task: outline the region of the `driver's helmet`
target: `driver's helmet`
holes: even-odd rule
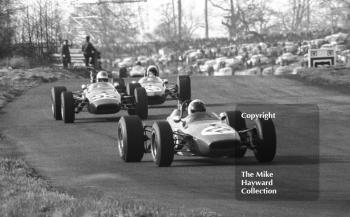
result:
[[[105,71],[102,71],[98,72],[98,73],[96,77],[96,81],[99,82],[107,82],[109,81],[108,77],[108,73]]]
[[[206,112],[206,107],[204,103],[200,100],[198,99],[196,99],[192,101],[188,106],[188,113],[189,115],[199,112]]]
[[[159,75],[159,71],[157,67],[158,66],[152,65],[148,67],[146,71],[146,75],[144,76],[151,77],[158,77]]]

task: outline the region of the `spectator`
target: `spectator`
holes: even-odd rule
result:
[[[64,40],[64,43],[63,44],[61,53],[63,65],[64,69],[67,69],[68,67],[68,63],[70,66],[71,62],[71,59],[69,47],[68,42],[68,40]]]
[[[90,37],[88,36],[86,36],[86,40],[82,47],[83,55],[84,53],[85,62],[85,64],[88,68],[90,61],[90,57],[93,64],[95,61],[95,53],[97,53],[97,51],[94,47],[90,41]]]

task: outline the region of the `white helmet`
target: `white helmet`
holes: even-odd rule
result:
[[[156,77],[159,76],[159,71],[157,66],[153,65],[152,65],[148,67],[146,71],[146,75],[144,76],[150,77],[148,76],[152,76],[152,75]]]
[[[198,99],[196,99],[192,101],[188,106],[188,114],[190,115],[197,112],[206,112],[206,107],[204,103],[202,103],[204,102]]]
[[[105,71],[102,71],[98,72],[98,73],[96,77],[96,81],[99,82],[108,82],[108,73]]]

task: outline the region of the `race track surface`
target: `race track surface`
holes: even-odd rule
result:
[[[319,164],[297,157],[288,157],[286,153],[294,149],[307,152],[310,138],[306,135],[300,136],[298,129],[291,131],[286,128],[293,115],[288,112],[283,113],[282,121],[275,120],[278,134],[289,133],[289,137],[280,138],[278,146],[287,148],[279,148],[274,162],[266,166],[283,175],[291,169],[318,168],[319,176],[318,183],[319,195],[318,199],[309,201],[242,201],[235,198],[235,169],[238,165],[231,159],[213,159],[193,157],[189,158],[177,157],[171,168],[157,168],[148,154],[141,163],[126,164],[120,160],[115,143],[116,135],[116,123],[121,115],[126,115],[126,111],[116,115],[98,116],[78,114],[76,123],[68,125],[53,120],[51,112],[50,86],[67,86],[70,90],[78,89],[85,80],[75,80],[42,85],[29,91],[3,110],[5,114],[0,116],[1,130],[17,144],[19,151],[23,152],[25,159],[56,186],[60,186],[72,193],[82,195],[97,193],[122,198],[140,200],[167,206],[174,209],[180,208],[186,211],[197,210],[203,207],[227,216],[350,216],[350,143],[350,114],[350,97],[341,93],[308,86],[294,80],[272,77],[238,77],[220,78],[196,77],[192,80],[192,96],[206,101],[209,111],[221,112],[232,110],[237,103],[317,104],[320,112],[319,120],[320,128]],[[169,102],[151,109],[148,123],[165,118],[174,108],[175,102]],[[309,184],[304,173],[297,173],[291,179],[295,180],[292,185],[283,186],[284,189],[291,190],[301,188]],[[239,167],[259,168],[258,164],[250,151],[247,157],[239,163]]]

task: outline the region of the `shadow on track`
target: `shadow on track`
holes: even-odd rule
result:
[[[227,158],[200,158],[196,159],[192,158],[188,159],[178,159],[174,160],[174,162],[171,167],[197,167],[220,166],[251,166],[253,167],[262,165],[271,167],[285,165],[316,165],[320,163],[319,159],[314,156],[282,156],[276,157],[274,161],[270,163],[263,164],[258,162],[255,157],[246,157],[241,159]]]
[[[206,106],[209,107],[213,107],[230,106],[234,106],[237,104],[235,103],[207,103]],[[153,105],[149,106],[150,109],[154,109],[171,108],[176,109],[176,104],[172,105]]]
[[[98,118],[93,117],[95,118],[77,118],[74,124],[78,124],[91,123],[96,123],[113,122],[117,122],[119,121],[121,117],[105,117],[101,118],[97,117]]]
[[[156,115],[149,115],[147,119],[147,121],[163,120],[164,120],[171,114],[158,114]]]

